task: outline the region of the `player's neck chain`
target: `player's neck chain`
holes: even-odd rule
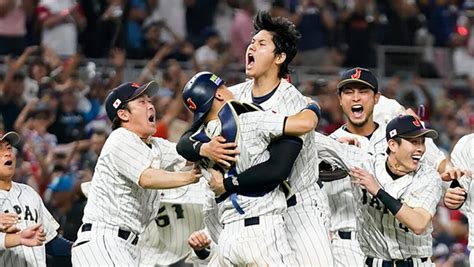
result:
[[[389,159],[387,159],[386,164],[386,169],[389,175],[395,180],[407,174],[411,173],[411,171],[405,171],[398,169],[400,168],[400,164],[398,162],[393,165],[390,163]],[[401,176],[400,174],[401,172]]]

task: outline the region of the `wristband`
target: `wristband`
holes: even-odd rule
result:
[[[234,176],[229,176],[231,177],[228,177],[223,180],[223,184],[226,191],[226,192],[231,193],[235,193],[236,191],[239,186],[238,177]]]
[[[395,216],[401,208],[402,207],[402,203],[398,200],[394,198],[385,191],[383,189],[379,189],[379,190],[375,196],[375,197],[379,199],[391,213]]]
[[[450,185],[450,188],[462,187],[458,180],[457,179],[455,179],[453,180],[452,181]],[[465,196],[463,203],[458,207],[454,209],[452,209],[447,207],[445,207],[451,210],[457,210],[461,208],[464,204],[467,198],[467,191],[464,196]],[[446,204],[443,199],[443,202],[445,205],[446,206]]]
[[[314,112],[316,115],[318,119],[319,120],[321,116],[321,111],[319,107],[314,103],[311,103],[309,104],[302,110],[307,109],[308,109]]]
[[[195,253],[198,258],[202,260],[206,259],[210,254],[210,250],[208,247],[200,250],[194,250]]]

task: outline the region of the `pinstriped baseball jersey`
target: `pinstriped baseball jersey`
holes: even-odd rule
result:
[[[301,191],[315,184],[317,180],[318,167],[315,155],[313,136],[311,132],[303,136],[303,147],[293,167],[289,180],[293,191]],[[272,97],[259,105],[266,111],[269,111],[277,114],[288,115],[293,115],[300,111],[308,104],[304,97],[293,85],[282,79],[276,91]],[[253,80],[242,83],[228,88],[238,101],[252,103],[252,92]]]
[[[168,170],[177,170],[183,168],[186,162],[184,158],[178,155],[175,149],[175,144],[160,138],[150,138],[151,149],[136,134],[123,127],[113,131],[105,143],[97,163],[89,192],[87,205],[84,210],[83,223],[101,222],[118,226],[124,230],[139,234],[143,232],[145,228],[157,215],[159,202],[159,191],[140,188],[138,184],[141,173],[146,169],[150,167]]]
[[[459,139],[453,149],[451,153],[451,160],[454,166],[474,173],[474,134],[468,134]],[[471,179],[464,177],[459,181],[463,187],[468,190],[467,198],[462,206],[460,210],[467,216],[469,224],[469,235],[468,246],[471,250],[474,249],[474,202],[473,200],[474,184]]]
[[[324,183],[323,190],[327,193],[331,212],[331,231],[356,231],[356,220],[355,216],[356,208],[356,203],[352,193],[352,187],[350,179],[342,179],[336,181]],[[336,139],[342,137],[355,137],[360,143],[361,149],[372,154],[385,152],[387,146],[385,138],[385,127],[379,126],[373,133],[370,139],[366,137],[353,134],[349,132],[343,127],[338,129],[329,136],[333,139]]]
[[[285,224],[288,240],[299,265],[314,266],[334,266],[333,259],[330,247],[329,233],[327,228],[329,213],[326,194],[317,185],[319,169],[317,157],[318,153],[314,138],[314,131],[302,136],[303,142],[303,146],[293,166],[292,170],[288,179],[297,200],[297,204],[289,208],[285,216]],[[307,105],[306,99],[292,84],[288,83],[285,79],[281,79],[279,85],[271,97],[260,105],[265,111],[269,111],[277,114],[290,115],[297,113]],[[243,102],[252,102],[252,95],[253,79],[229,88],[233,93],[235,98]]]
[[[354,166],[360,166],[372,173],[381,187],[393,197],[413,208],[422,208],[434,216],[442,191],[441,180],[436,170],[422,161],[417,171],[393,180],[386,170],[386,154],[366,155],[358,148],[341,144],[329,138],[318,134],[317,139],[317,144],[320,151],[320,155],[324,160],[338,164],[347,170]],[[412,257],[418,258],[431,256],[432,250],[431,223],[427,230],[421,235],[416,235],[403,225],[386,209],[382,203],[358,186],[354,186],[353,194],[359,205],[357,212],[358,237],[361,248],[366,256],[384,259],[402,259]]]
[[[240,133],[237,142],[240,153],[237,159],[236,166],[237,173],[240,173],[252,166],[256,165],[269,159],[269,153],[267,148],[272,139],[282,135],[283,129],[284,116],[257,111],[255,112],[247,112],[238,116]],[[245,213],[241,214],[235,209],[229,197],[218,205],[220,223],[225,224],[235,221],[262,215],[273,215],[282,214],[286,209],[286,198],[283,192],[277,188],[271,192],[257,198],[240,195],[237,195],[237,202]],[[220,123],[216,120],[210,122],[206,124],[207,132],[213,137],[220,134]]]
[[[172,189],[160,190],[160,197],[161,203],[158,215],[153,222],[149,224],[144,233],[140,236],[139,245],[142,249],[140,262],[140,266],[169,265],[173,264],[185,258],[191,253],[191,249],[187,243],[188,237],[194,232],[203,228],[203,204],[205,201],[205,194],[207,186],[204,179],[198,183]]]
[[[12,188],[8,191],[0,190],[0,209],[4,212],[16,213],[20,216],[21,220],[16,226],[21,229],[40,223],[46,234],[46,244],[58,235],[56,231],[59,227],[59,225],[43,204],[41,197],[28,185],[12,182]],[[46,266],[46,260],[45,245],[34,247],[19,246],[0,251],[0,265],[3,266]]]

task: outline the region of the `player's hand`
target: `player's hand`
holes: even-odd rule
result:
[[[191,170],[187,172],[189,179],[189,181],[188,179],[189,184],[197,183],[200,179],[202,176],[201,169],[196,165],[195,165],[192,170]]]
[[[20,244],[23,245],[31,247],[36,246],[41,246],[46,239],[46,238],[45,234],[40,224],[36,224],[33,226],[31,226],[24,229],[19,233],[20,235]]]
[[[355,167],[350,170],[349,174],[352,178],[352,182],[361,186],[361,188],[365,189],[372,195],[376,195],[376,194],[380,188],[373,175],[371,174],[366,170],[361,168]]]
[[[19,222],[19,216],[15,213],[1,213],[0,216],[0,231],[3,232],[7,232],[8,229],[11,233],[13,227]]]
[[[445,194],[444,199],[445,206],[450,209],[456,209],[460,207],[464,202],[466,197],[466,191],[465,189],[460,187],[455,187],[457,188],[448,188]]]
[[[218,136],[213,138],[210,142],[202,144],[200,151],[200,155],[220,164],[227,167],[230,167],[232,163],[236,161],[236,156],[240,153],[237,148],[236,150],[237,144],[233,143],[225,143],[225,138],[221,136]]]
[[[203,230],[199,230],[201,231],[196,231],[192,233],[190,237],[188,239],[188,244],[190,245],[193,250],[198,251],[210,246],[211,242],[211,241],[204,232]]]
[[[337,141],[341,143],[345,143],[351,145],[358,146],[356,147],[361,147],[361,145],[359,141],[356,137],[351,136],[348,136],[344,137],[340,137],[336,139]]]
[[[216,196],[219,196],[226,192],[223,181],[224,181],[224,179],[223,174],[219,171],[213,169],[209,169],[209,171],[211,175],[211,177],[208,183],[209,186]]]
[[[442,180],[447,182],[451,181],[455,179],[458,179],[467,174],[467,171],[459,169],[460,168],[454,167],[449,167],[451,168],[447,168],[441,175],[441,178]]]

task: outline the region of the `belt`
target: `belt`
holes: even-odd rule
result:
[[[118,231],[118,237],[119,237],[127,241],[132,232],[120,229]],[[81,230],[82,232],[91,231],[92,227],[92,224],[88,223],[82,225]],[[132,245],[136,245],[138,242],[138,240],[139,238],[137,234],[134,239],[131,242]]]
[[[292,195],[291,197],[287,199],[287,207],[291,207],[296,205],[297,203],[296,195]]]
[[[257,217],[253,217],[244,219],[244,225],[245,227],[254,225],[258,225],[260,220],[259,219],[258,215]]]
[[[381,267],[413,267],[414,265],[413,258],[406,258],[408,259],[396,260],[383,260],[382,263]],[[374,259],[375,258],[367,257],[365,261],[366,265],[368,266],[372,266]],[[426,257],[422,257],[424,258],[420,258],[421,262],[425,262],[429,259]]]
[[[352,234],[355,232],[343,231],[337,231],[338,234],[341,239],[345,239],[349,240],[352,239]]]

